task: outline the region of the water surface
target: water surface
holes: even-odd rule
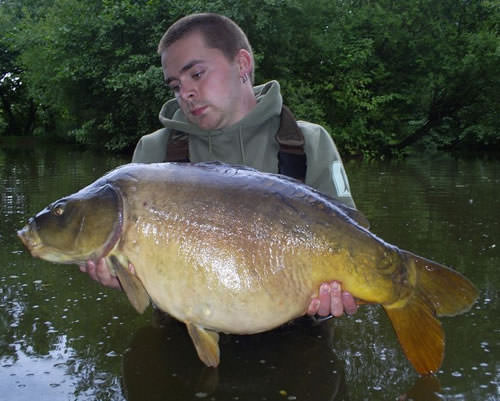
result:
[[[317,325],[305,320],[269,333],[253,336],[221,336],[222,363],[218,369],[207,369],[199,362],[183,326],[169,320],[159,321],[150,309],[142,316],[138,315],[120,291],[100,287],[74,266],[57,265],[32,258],[14,234],[29,217],[57,198],[76,191],[115,166],[127,162],[127,158],[83,150],[76,147],[47,145],[27,142],[0,147],[0,399],[25,400],[256,400],[490,400],[500,400],[499,327],[500,242],[500,160],[488,157],[458,158],[442,155],[429,158],[387,162],[348,162],[346,166],[357,205],[371,221],[372,231],[387,241],[431,259],[453,266],[472,280],[481,289],[480,299],[470,312],[462,316],[442,319],[447,336],[445,360],[435,379],[419,379],[403,355],[387,317],[379,306],[364,306],[356,315]]]

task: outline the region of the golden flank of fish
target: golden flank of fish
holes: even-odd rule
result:
[[[129,164],[114,170],[78,192],[53,203],[36,215],[18,234],[33,256],[57,263],[79,263],[104,257],[134,307],[142,313],[151,301],[159,308],[185,323],[201,360],[208,366],[217,366],[219,362],[218,332],[241,334],[250,334],[269,330],[305,314],[309,303],[322,282],[337,280],[361,302],[381,304],[390,318],[405,354],[420,374],[433,373],[440,367],[444,353],[444,333],[436,316],[451,316],[468,311],[478,296],[475,287],[458,272],[390,245],[369,232],[360,212],[342,206],[331,199],[294,180],[249,169],[216,163],[188,164],[163,163],[159,164]],[[133,275],[128,268],[129,262],[136,268]]]

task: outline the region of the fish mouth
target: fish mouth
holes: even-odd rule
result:
[[[17,235],[29,251],[32,256],[44,260],[57,263],[73,263],[73,259],[66,259],[61,257],[60,253],[55,250],[54,249],[44,245],[37,231],[35,222],[30,220],[27,225],[21,229],[17,231]]]
[[[17,231],[17,235],[23,243],[33,256],[37,256],[37,251],[41,246],[41,241],[39,237],[35,227],[33,227],[34,222],[30,221],[28,224],[21,229]]]

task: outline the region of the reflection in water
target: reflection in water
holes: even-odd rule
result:
[[[123,394],[128,401],[143,401],[146,393],[148,401],[161,400],[194,400],[199,399],[252,401],[265,400],[303,400],[346,401],[350,399],[347,393],[344,364],[331,349],[335,326],[333,320],[316,326],[306,317],[274,331],[252,336],[221,336],[223,355],[221,364],[217,369],[209,368],[202,364],[197,356],[184,325],[172,319],[164,319],[160,327],[145,326],[137,330],[128,349],[123,358],[122,377]],[[418,378],[413,386],[406,393],[399,396],[397,401],[435,401],[442,400],[438,394],[440,387],[439,380],[434,376]]]
[[[333,332],[333,326],[330,322],[313,327],[307,318],[283,328],[264,334],[249,336],[221,336],[222,361],[218,368],[208,368],[200,362],[184,326],[173,320],[167,321],[161,328],[143,327],[136,332],[129,349],[123,359],[123,385],[124,393],[128,401],[143,400],[147,388],[148,400],[186,400],[202,398],[221,400],[246,400],[250,401],[265,400],[345,400],[345,380],[342,362],[337,359],[331,349],[328,338]]]
[[[302,324],[255,336],[222,336],[222,362],[217,370],[206,368],[200,363],[183,326],[169,321],[162,327],[151,327],[151,314],[137,315],[122,293],[101,287],[79,272],[77,266],[60,266],[34,259],[23,248],[15,233],[29,217],[55,199],[79,189],[129,159],[82,151],[77,148],[27,145],[0,148],[0,399],[19,400],[156,400],[262,400],[407,400],[495,400],[500,398],[499,329],[498,325],[500,270],[500,222],[497,216],[500,208],[500,161],[482,158],[470,160],[439,157],[398,162],[349,162],[346,166],[358,206],[369,218],[374,232],[390,242],[435,260],[454,266],[469,277],[481,289],[481,298],[470,313],[442,321],[447,337],[445,361],[437,376],[441,386],[433,380],[418,378],[402,353],[386,315],[380,308],[372,305],[363,306],[355,316],[327,322],[318,327]]]
[[[401,395],[398,399],[398,401],[439,401],[443,398],[438,394],[441,389],[439,381],[435,376],[425,376],[418,379],[414,386],[405,394]]]

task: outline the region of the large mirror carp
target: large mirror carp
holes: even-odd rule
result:
[[[444,332],[436,316],[451,316],[468,311],[478,296],[476,288],[458,272],[388,244],[369,231],[361,214],[340,204],[303,184],[283,176],[263,173],[252,169],[216,163],[185,164],[162,163],[158,164],[130,164],[117,168],[78,192],[54,202],[33,217],[18,234],[33,256],[52,262],[74,264],[104,258],[134,307],[142,314],[151,300],[157,307],[185,323],[201,360],[208,366],[218,366],[220,359],[217,333],[250,334],[272,329],[305,314],[312,296],[316,296],[321,282],[337,280],[361,302],[381,304],[389,317],[406,356],[421,375],[436,372],[442,363],[444,352]],[[130,263],[136,268],[133,274],[128,267]]]

